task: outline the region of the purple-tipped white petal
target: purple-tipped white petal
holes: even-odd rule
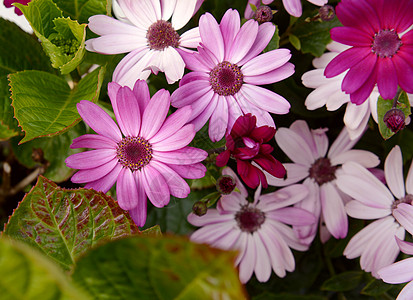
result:
[[[385,162],[384,170],[387,184],[390,189],[395,196],[395,197],[399,199],[405,196],[404,180],[403,173],[403,164],[401,151],[399,146],[395,146],[388,155]]]
[[[92,31],[98,35],[107,35],[111,34],[113,35],[122,34],[126,34],[145,37],[145,31],[132,25],[125,23],[105,15],[94,15],[89,18],[88,28]]]
[[[86,123],[97,133],[107,137],[117,142],[118,142],[122,139],[122,135],[118,127],[115,123],[106,112],[95,104],[89,101],[85,100],[81,100],[77,105],[78,112]]]
[[[199,27],[197,27],[189,30],[182,34],[180,38],[180,46],[183,47],[193,48],[197,48],[198,47],[201,40],[200,36]],[[183,49],[181,48],[181,49],[185,51],[185,49]]]
[[[107,163],[116,157],[116,149],[99,149],[97,150],[92,150],[84,152],[72,154],[71,156],[67,157],[65,161],[66,165],[70,168],[77,169],[88,169],[95,168],[102,165]]]
[[[145,37],[133,35],[125,34],[111,34],[109,35],[104,35],[100,37],[94,39],[90,41],[93,51],[104,54],[118,54],[130,52],[138,48],[144,47],[147,41]]]
[[[181,79],[184,73],[185,63],[181,56],[180,55],[176,50],[176,49],[172,47],[168,47],[163,50],[162,57],[163,71],[165,74],[168,84],[171,84]]]
[[[133,172],[128,168],[123,168],[118,176],[116,189],[117,191],[117,197],[118,203],[121,208],[125,210],[130,210],[136,207],[138,203],[137,204],[138,194],[137,185],[135,180],[135,176],[131,173]]]
[[[380,162],[378,156],[371,152],[363,150],[353,149],[345,152],[343,152],[331,158],[330,161],[332,165],[336,165],[343,164],[350,161],[358,163],[364,167],[367,168],[373,168],[377,166]]]

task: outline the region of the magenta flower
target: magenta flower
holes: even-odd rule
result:
[[[231,169],[225,168],[222,173],[234,178],[240,192],[233,192],[228,195],[223,195],[218,202],[216,209],[209,209],[205,215],[199,216],[192,213],[188,216],[188,221],[193,225],[202,227],[193,233],[190,238],[194,242],[211,244],[211,246],[226,250],[236,250],[240,251],[234,264],[239,266],[239,275],[241,283],[246,283],[254,272],[259,282],[266,282],[270,278],[272,269],[279,277],[284,277],[287,271],[293,271],[295,267],[294,257],[289,247],[304,252],[308,247],[300,243],[289,225],[307,225],[315,222],[314,215],[302,209],[289,206],[304,199],[308,192],[305,186],[297,184],[268,194],[260,195],[260,189],[255,193],[254,202],[249,202],[245,199],[249,194]]]
[[[359,140],[351,140],[348,133],[344,128],[329,148],[329,141],[326,133],[327,129],[310,130],[305,121],[299,120],[291,124],[290,128],[279,128],[275,136],[276,142],[293,163],[284,163],[287,173],[286,179],[280,179],[266,173],[269,185],[278,186],[287,186],[304,180],[303,184],[309,188],[309,196],[295,205],[312,212],[320,222],[320,238],[324,242],[330,238],[330,234],[338,239],[346,237],[348,230],[348,220],[344,205],[350,198],[338,189],[336,182],[341,176],[340,170],[343,163],[351,161],[358,162],[366,167],[371,168],[379,165],[379,158],[374,154],[364,150],[351,149]],[[294,226],[296,233],[304,243],[310,244],[317,233],[318,223],[310,226]],[[325,222],[325,227],[321,226]]]
[[[9,8],[13,7],[12,3],[19,3],[23,5],[27,5],[31,0],[4,0],[4,6],[8,8]],[[21,15],[23,14],[19,8],[15,7],[14,10],[15,13],[20,16]]]
[[[276,131],[275,128],[266,126],[256,127],[256,117],[249,114],[238,118],[232,128],[230,133],[226,137],[226,150],[218,155],[216,159],[217,166],[222,167],[226,165],[230,157],[235,158],[237,163],[237,170],[243,181],[251,188],[257,188],[260,182],[264,188],[268,188],[268,184],[264,174],[261,169],[251,164],[256,163],[263,169],[276,177],[281,178],[285,176],[285,169],[282,164],[271,155],[273,147],[267,144],[274,136]]]
[[[142,0],[138,1],[130,0],[118,0],[119,5],[128,23],[123,22],[104,15],[98,15],[90,17],[88,26],[95,33],[102,37],[86,40],[86,48],[91,51],[107,54],[130,53],[123,58],[116,68],[113,74],[113,81],[132,87],[137,79],[147,79],[152,70],[156,74],[160,71],[164,72],[168,83],[172,83],[182,78],[184,71],[185,64],[178,49],[197,48],[199,41],[199,32],[197,27],[180,35],[175,31],[184,27],[199,7],[203,0],[192,0],[158,1]],[[172,17],[171,22],[167,21]]]
[[[395,97],[398,87],[409,93],[413,93],[413,31],[409,29],[413,22],[413,1],[409,0],[386,1],[382,0],[363,0],[357,1],[343,0],[336,6],[336,13],[338,18],[344,26],[331,29],[331,38],[338,42],[352,47],[335,57],[327,66],[324,74],[328,78],[336,76],[349,69],[342,83],[342,90],[350,95],[351,102],[361,104],[368,98],[376,84],[381,95],[385,99],[391,99]]]
[[[413,298],[413,256],[380,269],[378,272],[379,277],[386,283],[397,284],[409,282],[402,290],[399,294],[396,300],[409,300]],[[413,208],[412,203],[400,203],[397,207],[397,211],[394,212],[394,216],[399,223],[411,234],[413,234]],[[400,240],[396,236],[396,240],[402,252],[409,255],[413,255],[413,243]]]
[[[288,101],[276,93],[258,86],[260,84],[270,84],[286,78],[294,73],[294,66],[288,62],[291,56],[290,51],[286,49],[278,49],[259,55],[269,42],[274,34],[275,26],[269,22],[259,25],[255,20],[249,20],[240,28],[240,14],[235,10],[228,9],[219,24],[209,12],[201,16],[199,24],[201,43],[197,53],[183,55],[187,68],[194,71],[184,76],[180,82],[180,87],[171,95],[171,102],[174,107],[181,107],[188,105],[192,105],[194,109],[190,122],[194,123],[196,132],[210,119],[209,126],[209,135],[212,141],[218,141],[229,131],[238,117],[245,114],[250,113],[256,116],[258,126],[267,125],[271,127],[275,127],[274,121],[268,112],[279,114],[285,114],[289,112],[290,105]]]
[[[378,270],[393,263],[399,254],[399,245],[397,238],[403,240],[405,236],[405,229],[403,224],[407,224],[406,229],[412,229],[411,222],[413,215],[411,206],[413,198],[413,165],[411,166],[404,184],[402,153],[399,146],[395,146],[387,157],[384,166],[384,172],[387,186],[366,169],[358,164],[354,163],[343,164],[341,176],[337,180],[337,184],[340,189],[354,199],[346,204],[346,211],[352,217],[367,220],[375,220],[352,237],[344,251],[345,257],[352,259],[360,256],[360,264],[362,269],[368,272],[372,272],[373,276],[378,277]]]
[[[301,0],[283,0],[283,5],[287,12],[291,15],[296,17],[300,17],[302,14],[302,7]],[[261,1],[264,5],[272,4],[271,3],[275,0],[248,0],[248,3],[246,7],[244,15],[246,19],[248,19],[252,18],[254,13],[251,8],[249,4],[251,3],[257,7],[259,7]],[[318,6],[322,6],[328,2],[328,0],[309,0],[307,1],[311,3]]]
[[[193,140],[195,132],[191,124],[185,125],[192,112],[190,106],[178,110],[166,118],[170,105],[170,96],[168,91],[160,90],[150,99],[149,91],[146,82],[138,80],[135,85],[133,91],[127,87],[122,87],[116,83],[109,83],[108,92],[119,127],[100,107],[93,103],[85,100],[80,101],[77,105],[79,113],[83,119],[97,134],[87,134],[74,139],[71,148],[92,148],[97,149],[71,155],[65,160],[68,167],[80,170],[70,179],[75,183],[87,183],[85,187],[106,192],[117,182],[117,198],[120,208],[129,211],[133,219],[138,226],[144,226],[146,219],[146,201],[147,197],[155,207],[163,207],[169,203],[170,195],[180,198],[184,198],[190,193],[190,189],[184,178],[200,178],[205,175],[206,169],[200,162],[206,158],[207,153],[203,150],[186,146]]]

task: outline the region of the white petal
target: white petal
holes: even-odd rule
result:
[[[276,141],[278,145],[284,152],[293,162],[301,164],[310,166],[315,160],[311,146],[307,144],[304,138],[291,130],[286,128],[279,128],[275,136]]]
[[[394,195],[399,199],[405,196],[404,182],[403,173],[403,164],[401,151],[399,146],[397,144],[390,152],[385,160],[384,169],[386,181],[388,186]]]
[[[367,168],[373,168],[377,166],[380,162],[378,156],[371,152],[364,150],[358,150],[354,149],[344,152],[340,153],[337,155],[331,158],[331,161],[330,159],[332,165],[338,165],[343,164],[347,162],[354,162],[358,163],[364,167]]]
[[[407,282],[413,280],[413,257],[408,258],[385,267],[381,269],[378,273],[380,277],[384,282],[393,284],[397,284]]]
[[[391,214],[391,209],[389,208],[380,208],[368,206],[358,201],[353,200],[346,204],[345,208],[348,215],[354,218],[367,220],[370,219],[377,219],[382,218]]]
[[[185,63],[184,61],[178,52],[172,47],[168,47],[163,50],[162,61],[163,71],[165,74],[168,84],[171,84],[181,79],[184,73]]]
[[[174,29],[178,30],[185,26],[193,15],[194,15],[197,2],[197,0],[176,0],[176,4],[175,9],[173,13],[172,20],[171,22]]]

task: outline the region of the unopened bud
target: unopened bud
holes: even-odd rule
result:
[[[202,216],[206,214],[208,209],[206,203],[202,201],[198,201],[196,202],[195,202],[192,208],[192,212],[196,215],[198,216]]]
[[[319,11],[319,15],[322,21],[330,21],[334,19],[335,15],[335,11],[333,7],[334,6],[329,5],[325,5],[321,7],[320,7]]]
[[[405,115],[403,111],[397,108],[391,108],[384,116],[383,120],[386,125],[392,132],[397,133],[397,132],[405,127]]]
[[[268,6],[261,6],[255,11],[254,15],[254,19],[261,24],[262,23],[268,22],[272,20],[273,16],[273,12],[271,8]]]
[[[216,186],[218,190],[221,194],[226,195],[231,194],[231,192],[235,189],[236,185],[234,178],[228,175],[224,175],[218,179],[216,185]]]

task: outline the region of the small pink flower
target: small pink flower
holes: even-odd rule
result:
[[[238,118],[232,128],[230,133],[226,137],[226,150],[218,155],[216,159],[217,166],[222,167],[226,165],[230,157],[235,158],[237,163],[237,170],[243,181],[251,188],[257,188],[260,182],[264,188],[268,187],[267,181],[264,174],[261,169],[251,164],[255,163],[275,177],[282,178],[285,174],[285,169],[282,164],[271,155],[273,147],[267,144],[274,136],[276,131],[275,128],[266,126],[256,127],[256,117],[249,114]]]
[[[290,104],[286,99],[275,93],[258,85],[275,83],[290,76],[294,73],[294,66],[288,62],[291,57],[289,49],[278,49],[260,54],[270,41],[275,31],[275,26],[269,22],[259,25],[255,20],[249,20],[241,26],[239,13],[235,10],[230,9],[225,13],[219,25],[211,14],[207,13],[201,16],[199,24],[201,42],[197,53],[186,54],[181,51],[187,68],[194,71],[185,75],[180,82],[179,87],[171,96],[171,102],[174,107],[180,107],[191,104],[195,109],[189,122],[194,123],[196,132],[209,120],[209,135],[212,141],[217,141],[221,139],[228,133],[239,116],[249,113],[256,115],[258,126],[267,125],[271,127],[275,127],[274,121],[269,112],[277,114],[285,114],[289,112]]]
[[[31,0],[4,0],[4,3],[5,7],[9,8],[13,7],[12,3],[19,3],[23,5],[27,5]],[[21,15],[23,14],[19,8],[15,7],[14,10],[16,14],[20,16]]]
[[[350,259],[360,257],[360,264],[362,269],[368,272],[372,272],[373,276],[378,277],[378,270],[393,263],[400,251],[397,239],[403,240],[405,236],[405,229],[413,230],[411,221],[413,216],[413,207],[411,206],[413,198],[413,167],[411,166],[405,183],[404,184],[402,154],[399,146],[395,146],[386,158],[384,170],[387,186],[361,165],[354,163],[347,163],[343,165],[341,174],[337,181],[337,186],[345,193],[354,199],[346,204],[346,211],[352,217],[367,220],[375,220],[351,238],[343,254]]]
[[[357,1],[343,0],[336,6],[336,15],[344,26],[331,29],[331,38],[340,43],[351,46],[351,48],[341,53],[328,64],[325,70],[325,77],[330,78],[336,76],[349,69],[342,82],[342,90],[350,95],[351,103],[361,104],[368,98],[376,84],[381,95],[385,99],[391,99],[395,97],[398,87],[409,93],[413,93],[413,65],[412,61],[413,43],[413,31],[410,27],[413,23],[413,1],[409,0],[386,1],[380,0],[361,0]]]
[[[228,195],[223,195],[218,202],[216,209],[209,209],[205,215],[199,216],[192,213],[188,216],[188,221],[193,225],[202,227],[193,233],[190,238],[194,242],[211,244],[209,245],[226,250],[236,250],[240,251],[234,264],[239,267],[239,276],[242,283],[246,283],[254,272],[259,282],[266,282],[270,278],[272,269],[280,277],[284,277],[287,271],[293,271],[295,267],[294,257],[289,247],[304,252],[308,247],[300,243],[289,225],[307,225],[315,222],[314,216],[305,210],[289,206],[302,200],[307,196],[308,191],[305,186],[297,184],[268,194],[260,195],[260,189],[255,193],[254,202],[250,202],[246,200],[248,193],[235,174],[230,168],[223,169],[223,174],[233,177],[237,183],[237,187],[240,192],[233,192]]]
[[[195,133],[192,124],[185,124],[193,111],[189,106],[179,109],[167,118],[167,114],[170,107],[170,96],[168,91],[160,90],[150,99],[148,87],[145,81],[138,80],[135,84],[133,91],[128,87],[122,87],[118,84],[113,82],[108,84],[108,92],[119,127],[110,116],[94,103],[84,100],[77,104],[78,111],[83,119],[97,134],[87,134],[74,139],[71,148],[92,148],[97,149],[71,155],[65,160],[68,167],[80,170],[70,179],[75,183],[87,183],[85,187],[106,192],[117,182],[117,198],[120,208],[129,211],[133,219],[138,226],[144,226],[146,219],[146,202],[147,196],[155,207],[163,207],[169,203],[170,195],[180,198],[184,198],[190,193],[190,189],[184,178],[200,178],[205,175],[206,169],[200,162],[206,158],[207,153],[203,150],[186,146],[193,140]]]

